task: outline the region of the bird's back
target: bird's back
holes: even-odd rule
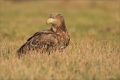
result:
[[[45,31],[38,32],[36,33],[31,37],[27,40],[25,44],[23,44],[17,52],[19,54],[25,53],[29,53],[29,51],[33,51],[46,52],[47,50],[50,51],[48,49],[51,47],[56,45],[58,41],[57,42],[56,36],[52,31],[48,30],[43,30]]]

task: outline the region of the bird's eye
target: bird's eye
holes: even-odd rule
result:
[[[54,19],[55,19],[55,17],[51,17]]]
[[[50,16],[52,17],[48,17],[51,18],[56,19],[54,18],[56,17]]]

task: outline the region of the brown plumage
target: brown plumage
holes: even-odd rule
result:
[[[61,51],[67,47],[69,43],[70,39],[70,37],[68,33],[66,28],[64,19],[62,15],[61,14],[53,13],[55,14],[51,14],[48,19],[47,22],[47,24],[51,24],[51,28],[47,30],[44,30],[40,32],[36,32],[33,36],[28,39],[26,43],[22,45],[18,51],[17,50],[18,55],[25,53],[25,54],[28,53],[30,52],[28,51],[36,51],[42,53],[46,53],[46,52],[50,54],[50,52],[57,51],[55,50]]]

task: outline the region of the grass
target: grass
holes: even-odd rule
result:
[[[0,1],[1,2],[0,9],[0,80],[6,80],[10,79],[15,80],[25,80],[29,79],[34,80],[34,79],[39,80],[45,80],[52,79],[52,80],[56,79],[69,80],[73,79],[78,80],[76,79],[83,80],[119,80],[120,78],[120,59],[119,61],[120,55],[120,27],[119,22],[120,24],[119,7],[119,1],[36,1],[20,2],[4,1]],[[15,55],[18,48],[32,35],[36,32],[44,29],[48,29],[49,27],[45,23],[49,15],[50,14],[55,12],[60,13],[64,16],[66,23],[67,28],[69,33],[70,33],[71,39],[70,44],[62,53],[58,52],[56,52],[52,53],[49,57],[47,54],[38,54],[34,53],[29,55],[26,55],[19,59]]]

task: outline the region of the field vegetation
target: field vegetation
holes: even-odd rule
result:
[[[76,0],[76,1],[63,0],[55,1],[50,0],[45,1],[41,0],[33,1],[27,1],[13,0],[9,1],[7,0],[3,0],[1,1],[0,2],[0,80],[57,80],[92,80],[120,80],[120,7],[119,0],[117,1],[111,0],[103,1],[105,0],[96,1],[98,0],[87,1],[79,0],[81,1]],[[51,13],[61,13],[64,17],[66,24],[67,28],[71,38],[69,46],[62,52],[55,52],[50,54],[52,55],[33,53],[29,55],[25,55],[20,58],[19,60],[17,56],[16,57],[16,52],[23,43],[31,36],[36,32],[41,30],[50,28],[50,26],[46,25],[46,21]]]

